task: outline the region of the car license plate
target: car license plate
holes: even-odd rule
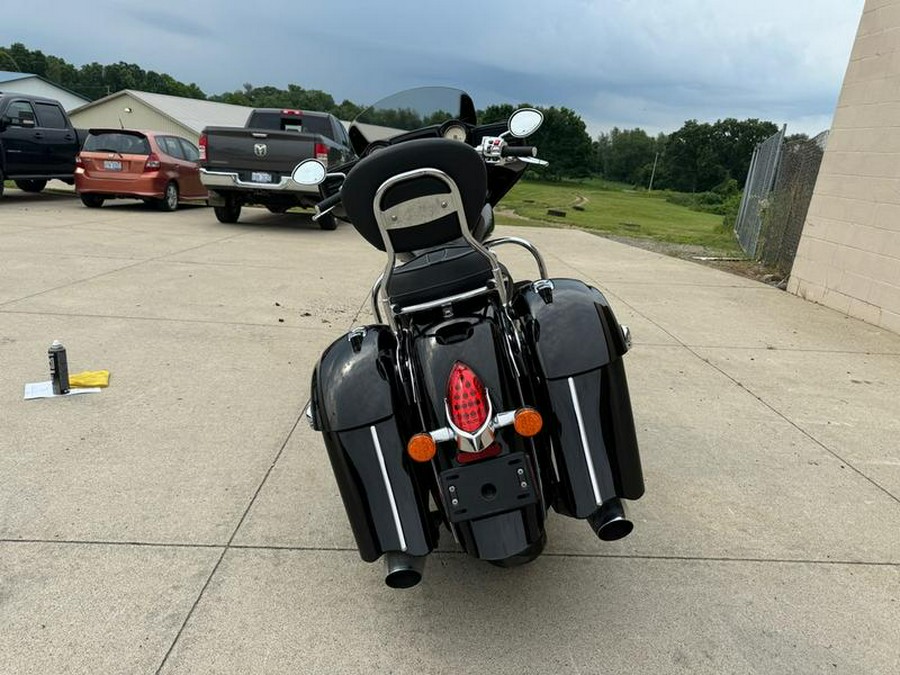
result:
[[[251,182],[268,183],[272,183],[272,177],[271,173],[265,172],[251,172]]]
[[[108,170],[117,171],[122,171],[122,165],[121,161],[108,160],[104,160],[104,169]]]

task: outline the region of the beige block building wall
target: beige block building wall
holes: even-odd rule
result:
[[[105,127],[116,128],[120,127],[168,133],[186,138],[196,145],[200,134],[163,115],[137,98],[126,93],[121,96],[80,109],[69,115],[75,127],[84,129]]]
[[[788,285],[788,291],[900,334],[900,0],[867,0],[841,92],[827,146]]]

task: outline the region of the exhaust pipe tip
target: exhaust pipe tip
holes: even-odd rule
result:
[[[388,552],[384,554],[385,566],[385,584],[394,589],[402,589],[411,588],[421,583],[426,558],[422,556],[413,556],[400,552]]]
[[[604,541],[615,541],[626,537],[634,528],[634,523],[627,518],[624,505],[619,498],[610,498],[595,513],[588,517],[588,521],[591,527],[600,539]]]

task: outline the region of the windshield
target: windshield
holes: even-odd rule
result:
[[[368,143],[379,140],[386,140],[403,133],[424,127],[441,124],[449,120],[458,120],[472,124],[477,123],[474,105],[471,98],[462,90],[445,87],[423,87],[399,92],[379,101],[359,114],[355,119],[352,126],[363,136]]]

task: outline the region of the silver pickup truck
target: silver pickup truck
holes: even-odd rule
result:
[[[219,221],[225,223],[237,223],[243,204],[258,204],[264,206],[274,213],[282,213],[293,207],[311,207],[321,199],[317,187],[302,186],[292,181],[290,175],[295,166],[304,159],[316,158],[331,166],[337,166],[355,157],[346,129],[339,119],[330,114],[286,109],[257,109],[252,112],[244,127],[206,127],[199,140],[201,180],[209,192],[209,200]],[[322,229],[335,229],[335,219],[328,214],[317,221]]]

